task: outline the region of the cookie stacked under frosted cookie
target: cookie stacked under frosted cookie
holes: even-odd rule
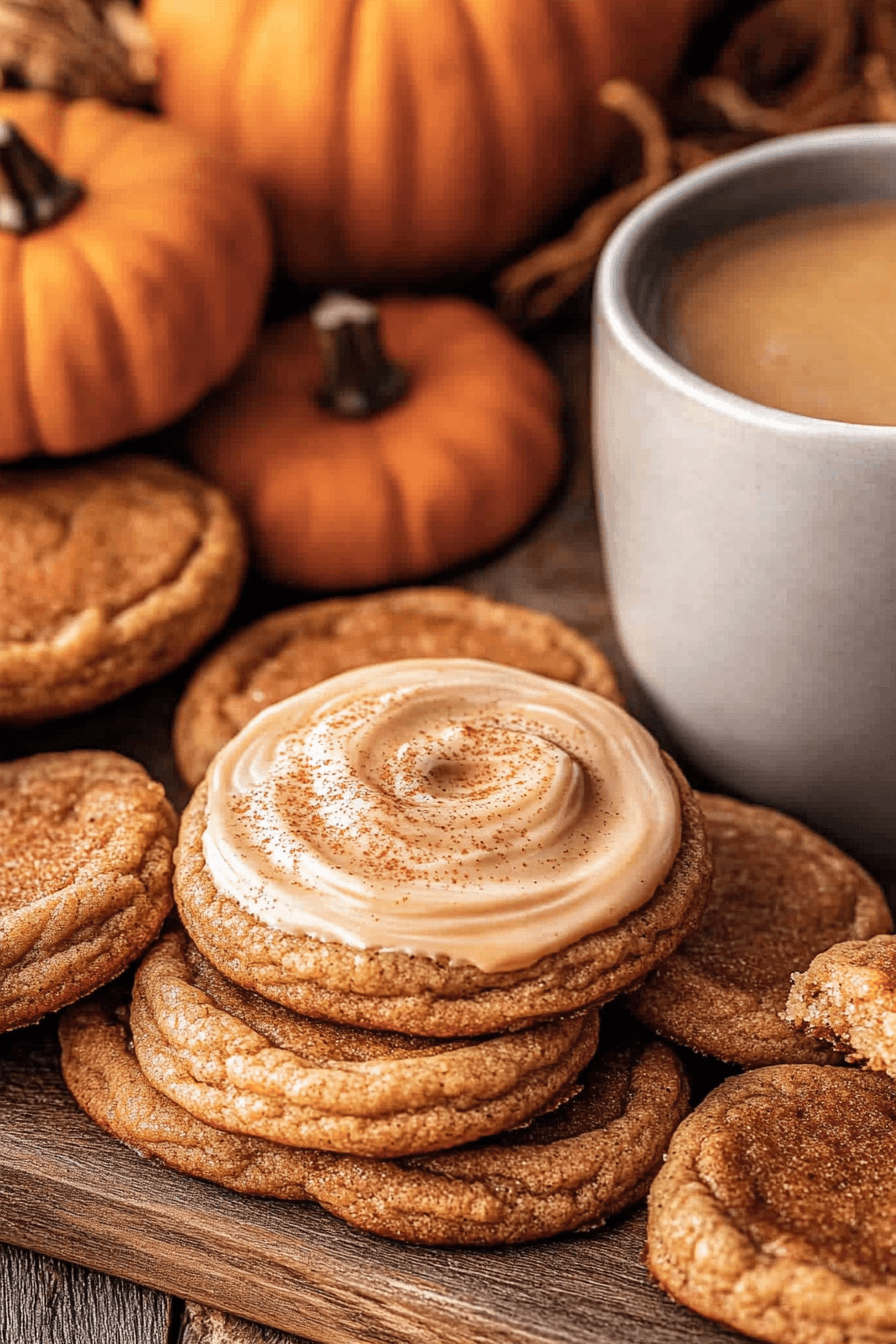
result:
[[[548,1021],[514,1033],[448,1040],[366,1030],[302,1016],[228,981],[205,960],[181,929],[167,933],[146,955],[135,977],[130,1018],[137,1059],[148,1080],[169,1098],[209,1125],[298,1147],[318,1148],[370,1156],[399,1156],[457,1146],[522,1123],[559,1102],[593,1055],[599,1038],[597,1009]]]
[[[179,842],[176,886],[179,911],[193,942],[174,932],[149,953],[137,974],[129,1018],[137,1071],[124,1065],[127,1027],[100,1007],[69,1014],[63,1027],[66,1079],[85,1109],[120,1138],[198,1175],[234,1183],[235,1152],[253,1153],[266,1172],[264,1193],[303,1192],[350,1220],[395,1237],[476,1244],[526,1240],[596,1223],[643,1193],[686,1106],[684,1075],[669,1048],[636,1035],[609,1048],[581,1075],[596,1042],[597,1007],[642,976],[695,926],[709,893],[710,863],[701,816],[685,781],[644,730],[613,703],[581,688],[479,659],[405,659],[342,673],[258,714],[219,752],[185,814]],[[164,1110],[183,1139],[174,1151],[151,1141],[132,1116],[143,1107]],[[225,1136],[206,1146],[206,1127]]]
[[[60,1025],[65,1079],[84,1110],[104,1129],[138,1151],[184,1173],[209,1180],[245,1194],[315,1202],[356,1226],[396,1239],[432,1245],[490,1246],[530,1241],[599,1224],[644,1196],[675,1128],[687,1109],[688,1088],[680,1063],[670,1049],[636,1032],[606,1030],[599,1050],[580,1078],[580,1090],[565,1103],[521,1128],[455,1149],[399,1159],[362,1157],[290,1146],[214,1127],[191,1114],[149,1083],[133,1052],[126,1004],[109,992],[66,1011]]]

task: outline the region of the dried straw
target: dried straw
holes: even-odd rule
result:
[[[746,144],[784,134],[853,122],[896,122],[896,0],[771,0],[737,26],[710,73],[680,88],[660,107],[640,88],[618,79],[601,89],[600,101],[628,118],[640,133],[643,165],[637,181],[616,188],[589,206],[570,232],[504,269],[494,281],[498,310],[523,328],[549,317],[590,278],[608,236],[631,209],[665,182]]]

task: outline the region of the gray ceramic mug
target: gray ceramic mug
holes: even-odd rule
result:
[[[674,260],[697,243],[734,226],[801,206],[896,198],[896,126],[858,126],[785,137],[729,156],[678,180],[656,194],[625,220],[603,251],[595,291],[594,442],[598,510],[611,599],[623,651],[675,748],[722,788],[789,812],[830,836],[885,876],[896,870],[896,428],[824,421],[770,409],[719,389],[681,366],[660,347],[663,299]]]

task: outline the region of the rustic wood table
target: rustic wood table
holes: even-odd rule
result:
[[[313,1206],[245,1199],[147,1163],[100,1132],[76,1109],[58,1075],[53,1021],[0,1039],[0,1242],[0,1322],[0,1344],[287,1344],[309,1339],[330,1344],[424,1344],[617,1344],[668,1344],[741,1338],[670,1303],[650,1282],[642,1263],[644,1209],[616,1219],[599,1232],[499,1252],[441,1251],[399,1246],[353,1230]],[[559,376],[566,394],[569,471],[554,500],[527,533],[500,555],[450,576],[450,581],[485,594],[553,612],[592,639],[610,656],[633,712],[665,738],[625,665],[616,639],[602,569],[592,490],[589,448],[589,338],[586,317],[559,326],[537,342]],[[96,713],[0,738],[0,758],[84,746],[121,750],[141,760],[180,807],[187,796],[173,765],[169,741],[171,714],[191,669],[187,668]],[[250,581],[230,629],[297,598]]]

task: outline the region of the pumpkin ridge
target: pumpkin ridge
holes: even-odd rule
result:
[[[60,166],[63,146],[66,137],[67,119],[64,113],[65,104],[59,99],[45,94],[45,100],[48,108],[52,109],[52,121],[50,129],[48,156],[53,164],[57,167],[57,171],[62,171]]]
[[[251,0],[242,0],[238,18],[233,21],[233,31],[240,34],[240,40],[234,41],[229,59],[219,81],[219,87],[231,91],[239,88],[241,70],[246,54],[251,48],[252,28],[253,24],[260,28],[264,6]],[[224,144],[231,146],[235,152],[239,143],[240,154],[243,148],[239,134],[234,130],[232,111],[235,100],[225,98],[219,102],[218,109],[225,126]],[[226,115],[228,109],[231,109],[231,116]]]
[[[139,426],[132,432],[145,433],[153,423],[153,405],[157,403],[158,395],[155,386],[141,379],[141,368],[146,360],[145,326],[135,331],[136,341],[128,340],[128,325],[119,311],[119,304],[130,305],[132,288],[120,294],[116,286],[108,283],[89,252],[92,248],[101,261],[107,254],[100,237],[94,243],[89,230],[85,236],[79,236],[75,250],[94,275],[103,297],[105,309],[110,315],[127,373],[128,398],[138,409]],[[188,307],[191,315],[208,309],[205,287],[192,269],[188,256],[170,240],[141,230],[134,230],[134,243],[143,251],[148,240],[156,254],[164,258],[168,284],[179,287],[179,293],[191,295]],[[151,268],[145,268],[147,258],[143,256],[137,266],[130,267],[133,288],[140,294],[148,286],[153,287],[155,282]],[[190,350],[192,367],[201,352],[203,362],[204,382],[208,382],[208,353],[214,346],[215,334]],[[186,411],[195,399],[189,389],[170,406],[169,422]]]
[[[209,301],[209,289],[192,267],[188,253],[166,236],[161,222],[158,232],[145,225],[145,214],[141,217],[134,238],[150,241],[155,251],[165,257],[169,270],[180,272],[185,289],[190,288],[196,296],[190,313],[203,312],[203,326],[207,334],[206,340],[191,347],[191,361],[195,370],[199,353],[203,358],[203,386],[214,387],[233,370],[234,360],[230,360],[224,371],[216,367],[210,355],[223,347],[227,321],[226,304],[220,304],[220,311],[216,312],[217,305]],[[166,423],[170,423],[191,409],[198,401],[193,391],[185,394],[169,413]],[[173,208],[180,193],[169,193],[166,204]],[[147,420],[152,419],[151,405],[145,408]],[[195,198],[201,202],[207,195],[198,191]],[[119,212],[117,221],[120,233],[123,220]]]
[[[417,156],[419,151],[419,117],[414,90],[413,67],[409,44],[409,35],[399,23],[395,49],[401,53],[397,63],[397,81],[401,94],[402,154],[399,158],[394,207],[398,219],[402,220],[412,236],[417,226],[416,209]]]
[[[553,5],[551,0],[547,0],[551,24],[559,36],[558,48],[562,51],[561,60],[566,77],[566,89],[575,93],[575,114],[570,118],[572,135],[582,132],[582,139],[590,140],[594,127],[587,122],[588,113],[597,116],[596,89],[587,79],[586,68],[578,58],[577,34],[566,4]],[[583,169],[580,175],[586,177]]]
[[[34,384],[30,368],[25,309],[25,256],[24,249],[20,247],[15,249],[15,272],[12,285],[15,291],[14,297],[7,291],[4,296],[8,311],[14,307],[17,317],[18,339],[15,344],[16,348],[20,353],[21,367],[20,385],[25,392],[20,402],[29,433],[30,446],[35,446],[42,442],[37,414],[37,406]]]
[[[406,482],[401,472],[396,470],[391,454],[395,446],[390,440],[390,435],[381,433],[379,425],[371,425],[376,439],[376,459],[379,465],[385,489],[392,506],[391,515],[396,520],[388,532],[391,542],[395,537],[412,538],[416,541],[413,520],[413,510],[410,505]],[[389,565],[390,572],[394,571],[394,545],[390,546]],[[414,564],[419,563],[418,556],[414,554]],[[416,544],[413,551],[417,552],[419,548]]]
[[[102,113],[103,105],[98,99],[81,99],[72,104],[67,116],[63,116],[60,104],[57,122],[57,137],[53,147],[53,160],[61,170],[83,179],[87,193],[92,192],[92,175],[111,154],[116,154],[132,132],[132,124],[123,118],[112,123]],[[85,140],[89,142],[91,154],[79,161],[78,150]]]
[[[555,59],[561,70],[564,87],[569,98],[571,85],[575,95],[572,104],[564,110],[562,133],[562,148],[572,182],[582,183],[578,190],[573,192],[573,201],[577,200],[590,183],[583,151],[586,130],[589,140],[593,128],[581,122],[581,105],[579,101],[579,88],[571,77],[575,75],[584,76],[587,68],[577,56],[577,50],[570,40],[570,15],[566,4],[555,5],[554,0],[540,0],[546,26],[554,33],[561,32],[561,41],[557,43]],[[532,230],[536,230],[557,213],[559,201],[555,190],[552,200],[545,202],[537,216],[530,221]],[[542,113],[539,123],[545,128],[543,134],[556,146],[559,127],[553,127],[549,116]],[[533,184],[530,180],[527,184],[527,192],[531,199]],[[599,116],[597,103],[594,102],[594,120]],[[537,157],[541,160],[544,156],[540,151]]]
[[[492,498],[491,483],[481,483],[478,479],[480,464],[475,454],[465,450],[463,444],[454,437],[440,434],[432,436],[436,439],[441,457],[452,468],[466,488],[467,497],[463,509],[463,521],[468,521],[471,509],[477,510],[481,500],[488,505]],[[452,528],[450,513],[447,519],[448,528],[434,526],[434,520],[438,512],[438,500],[431,500],[426,519],[430,534],[430,545],[439,559],[439,569],[443,570],[457,564],[469,548],[465,536],[460,551],[457,544],[458,532]],[[447,547],[438,543],[446,537],[449,543]],[[506,526],[502,531],[504,537],[510,534]],[[426,563],[426,556],[422,555],[421,562]]]
[[[338,264],[348,248],[344,219],[341,210],[333,208],[333,202],[348,198],[351,178],[349,160],[349,92],[353,86],[353,70],[357,57],[359,18],[364,0],[348,0],[348,8],[343,27],[344,38],[339,55],[335,88],[340,92],[334,100],[334,112],[331,123],[330,157],[332,165],[331,188],[328,196],[330,241],[327,247],[327,255]],[[329,261],[324,269],[332,269]]]
[[[130,362],[124,349],[124,334],[108,299],[106,287],[90,259],[83,255],[82,248],[65,234],[58,234],[52,240],[54,250],[66,258],[60,264],[66,274],[70,274],[78,266],[94,296],[89,309],[99,320],[97,324],[107,338],[111,333],[111,344],[104,338],[104,365],[109,371],[107,387],[115,387],[116,420],[120,419],[128,396],[133,397]],[[39,441],[45,445],[55,445],[56,437],[50,426],[44,426],[37,401],[33,401],[39,429]],[[33,343],[27,340],[27,351],[29,378],[29,394],[34,400],[32,355]],[[99,447],[120,436],[117,432],[111,436],[101,436]],[[42,382],[47,374],[38,372],[36,381]],[[38,310],[44,305],[36,301],[36,294],[32,302]],[[56,267],[44,268],[44,276],[50,269],[52,289],[52,272]],[[74,284],[69,280],[69,293],[74,293]],[[26,331],[33,326],[28,320],[26,311]],[[66,378],[66,385],[71,388],[71,381]],[[114,352],[111,360],[109,354],[110,348]],[[26,308],[31,306],[26,300]]]
[[[482,175],[486,189],[481,198],[479,209],[485,217],[492,219],[501,214],[501,208],[508,189],[506,166],[512,155],[501,133],[501,120],[497,113],[497,94],[492,77],[485,42],[471,11],[468,0],[453,0],[457,14],[459,26],[466,31],[468,49],[474,72],[471,91],[474,102],[471,112],[477,126],[489,128],[482,135],[482,144],[492,152],[480,155],[487,160],[487,170]]]

